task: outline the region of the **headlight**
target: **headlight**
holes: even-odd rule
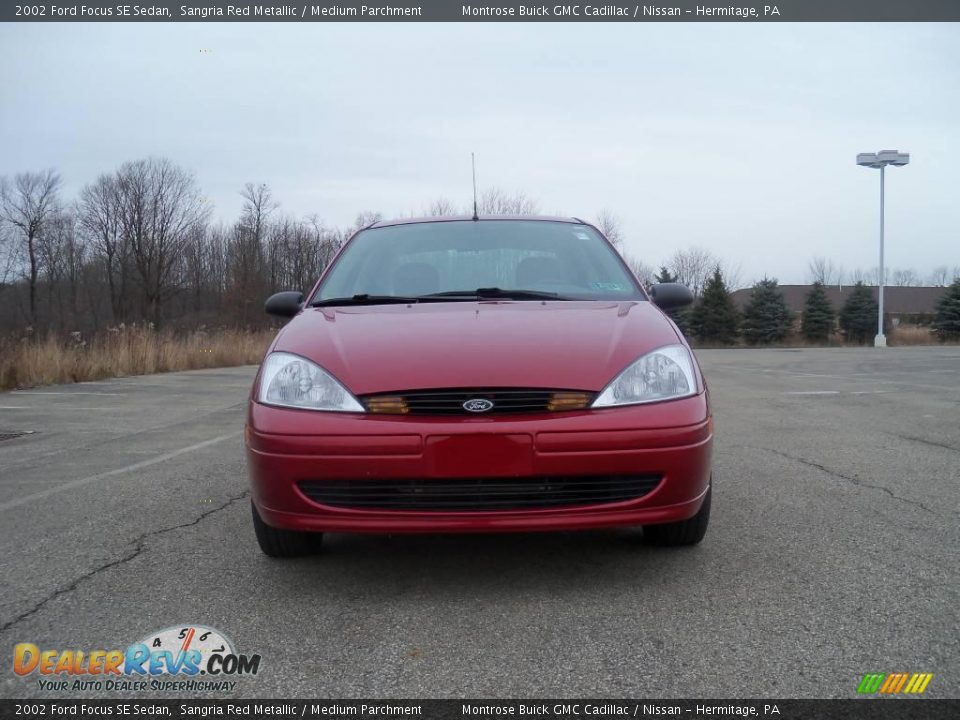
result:
[[[641,357],[620,373],[601,393],[591,406],[597,408],[646,403],[681,398],[696,394],[697,388],[692,359],[688,350],[683,345],[670,345],[655,350]]]
[[[273,352],[264,361],[257,397],[259,402],[271,405],[314,410],[346,412],[365,412],[362,406],[337,380],[317,365],[299,356],[282,352]]]

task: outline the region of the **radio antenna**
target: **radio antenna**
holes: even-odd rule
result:
[[[473,215],[472,219],[475,221],[479,220],[478,214],[477,191],[475,165],[475,156],[473,152],[471,152],[472,173],[473,183]]]

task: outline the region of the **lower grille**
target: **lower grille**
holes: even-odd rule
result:
[[[637,499],[649,493],[659,484],[661,477],[656,475],[603,475],[599,476],[561,476],[526,478],[406,479],[301,481],[298,488],[312,501],[328,506],[352,509],[454,511],[530,510],[611,503]]]

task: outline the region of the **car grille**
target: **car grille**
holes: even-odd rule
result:
[[[656,475],[599,475],[595,476],[556,476],[524,478],[414,479],[347,480],[302,481],[298,485],[307,498],[324,505],[347,509],[454,511],[530,510],[611,503],[637,499],[649,493],[659,484],[661,477]]]
[[[589,406],[595,397],[595,393],[571,390],[499,388],[452,389],[401,391],[364,396],[360,398],[366,408],[371,412],[420,415],[484,415],[518,413],[535,413],[540,412],[583,409]],[[463,405],[473,400],[485,400],[493,405],[488,409],[470,412]]]

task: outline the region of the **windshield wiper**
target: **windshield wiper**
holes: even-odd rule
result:
[[[408,296],[361,294],[345,297],[317,300],[310,303],[310,307],[394,304],[410,304],[422,302],[440,302],[446,300],[506,299],[517,300],[564,300],[568,299],[556,293],[517,289],[504,289],[494,287],[471,290],[458,290],[441,292],[418,296]]]
[[[439,298],[487,299],[541,300],[567,300],[557,293],[517,289],[503,289],[495,287],[479,288],[475,290],[462,290],[441,292],[420,296],[424,299]]]
[[[314,301],[310,303],[311,307],[362,305],[397,304],[406,304],[419,302],[421,298],[404,296],[386,295],[358,294],[348,297],[332,298]]]

